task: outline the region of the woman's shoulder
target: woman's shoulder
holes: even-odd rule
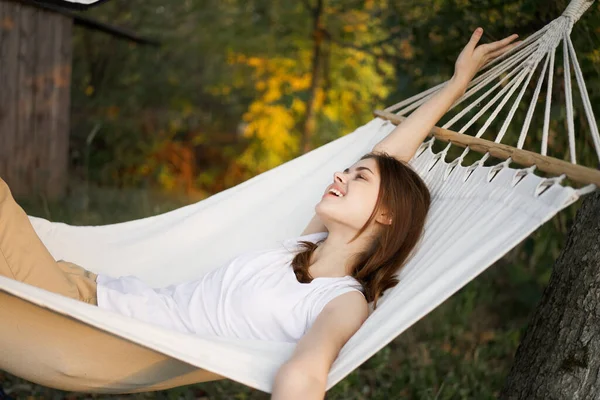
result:
[[[364,290],[360,282],[353,277],[349,276],[334,278],[320,278],[321,282],[314,288],[309,297],[308,320],[312,323],[328,303],[338,297],[351,292],[359,292],[360,296],[356,298],[357,294],[351,295],[357,300],[354,301],[360,301],[368,304]]]

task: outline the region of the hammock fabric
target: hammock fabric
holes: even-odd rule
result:
[[[151,285],[162,286],[199,277],[240,252],[265,248],[276,241],[298,236],[313,214],[323,188],[329,183],[333,172],[352,164],[394,128],[393,124],[377,118],[354,132],[240,184],[199,202],[161,215],[113,225],[77,227],[30,217],[36,231],[55,259],[68,260],[93,271],[117,276],[131,274],[139,276]],[[221,375],[269,393],[276,370],[292,353],[294,344],[193,336],[153,326],[1,276],[0,319],[8,322],[0,348],[0,369],[50,387],[89,392],[118,392],[143,391],[214,379]],[[530,173],[515,180],[515,170],[505,167],[488,183],[490,167],[476,167],[466,181],[468,167],[457,166],[445,182],[442,178],[447,165],[425,145],[425,149],[410,162],[423,178],[432,192],[433,201],[420,250],[400,273],[400,283],[383,296],[378,307],[342,349],[330,372],[327,387],[331,387],[397,336],[484,270],[556,213],[579,198],[577,190],[553,184],[540,195],[535,194],[545,179]]]
[[[281,240],[297,237],[314,214],[314,208],[333,173],[354,163],[394,129],[393,123],[376,118],[355,131],[275,168],[197,203],[160,215],[123,223],[101,226],[73,226],[30,217],[36,231],[55,259],[71,261],[94,272],[116,276],[133,274],[156,287],[198,278],[242,252],[266,248]],[[0,369],[46,386],[67,390],[90,392],[121,393],[155,390],[226,377],[269,393],[277,370],[292,354],[295,344],[184,334],[148,324],[19,282],[0,276],[0,319],[3,323],[0,339]],[[399,274],[400,283],[384,294],[377,308],[341,350],[330,371],[326,388],[332,387],[379,350],[465,285],[557,213],[594,189],[594,185],[582,189],[560,186],[560,178],[543,178],[532,173],[533,168],[511,169],[505,162],[494,167],[477,164],[467,166],[443,160],[445,153],[433,153],[433,139],[424,143],[410,163],[426,182],[432,194],[432,204],[419,250]]]

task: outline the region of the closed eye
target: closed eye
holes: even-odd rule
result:
[[[362,166],[360,166],[356,168],[356,171],[365,170],[369,171],[370,172],[374,175],[374,174],[369,168]],[[369,180],[365,178],[365,176],[359,173],[357,173],[357,178],[360,178],[366,180],[364,181],[368,181]],[[345,173],[349,173],[350,169],[348,168],[347,168],[342,172]]]

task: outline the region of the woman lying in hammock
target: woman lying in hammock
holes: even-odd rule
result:
[[[199,279],[156,289],[150,287],[135,276],[115,277],[97,275],[65,260],[56,262],[35,233],[25,213],[15,202],[6,183],[0,178],[0,229],[0,274],[57,293],[144,321],[191,334],[210,334],[252,339],[297,342],[294,354],[278,371],[273,388],[273,399],[323,399],[329,369],[344,344],[358,330],[369,314],[368,302],[375,308],[384,291],[398,284],[397,274],[420,240],[430,204],[430,193],[421,178],[408,164],[428,132],[464,91],[475,73],[488,61],[506,52],[519,43],[511,43],[517,35],[476,47],[483,31],[480,27],[457,58],[454,75],[445,87],[415,111],[398,127],[351,167],[334,174],[332,184],[325,189],[322,199],[315,207],[316,213],[300,237],[286,242],[280,247],[244,253]]]

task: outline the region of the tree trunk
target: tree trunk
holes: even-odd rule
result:
[[[600,189],[593,193],[585,196],[568,235],[565,247],[556,261],[549,283],[543,294],[521,343],[517,349],[514,362],[499,399],[600,399],[600,208]]]
[[[317,0],[317,4],[315,8],[311,10],[313,14],[313,46],[312,69],[311,85],[309,95],[307,102],[307,107],[302,137],[301,152],[306,153],[311,150],[311,141],[315,128],[315,111],[317,99],[316,92],[320,84],[321,70],[322,45],[324,34],[324,30],[321,23],[323,7],[323,0]]]

